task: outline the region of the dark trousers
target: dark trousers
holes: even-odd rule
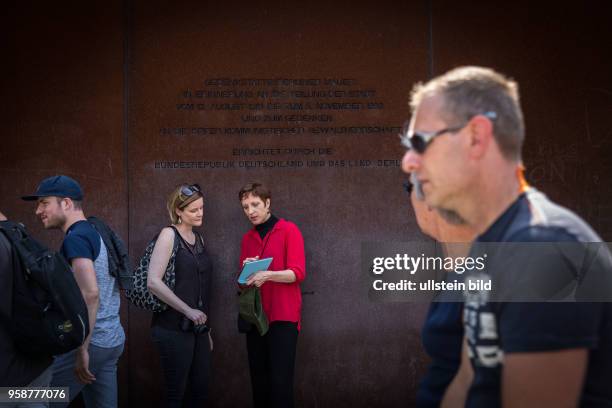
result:
[[[269,330],[264,336],[260,336],[257,330],[253,329],[247,333],[247,347],[254,405],[255,408],[294,408],[294,399],[293,390],[295,359],[298,333],[296,322],[277,322],[270,323]]]
[[[171,407],[182,407],[185,395],[185,406],[196,407],[205,407],[208,399],[208,385],[210,377],[211,352],[208,333],[199,334],[170,330],[155,325],[152,329],[152,337],[159,350],[165,385],[165,397],[164,406]],[[185,391],[189,391],[187,397]]]

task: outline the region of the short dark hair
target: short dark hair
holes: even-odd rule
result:
[[[271,199],[271,192],[269,188],[260,182],[250,182],[245,185],[240,189],[239,194],[239,201],[242,201],[246,196],[250,194],[256,197],[262,198],[260,199],[265,202],[267,199]]]

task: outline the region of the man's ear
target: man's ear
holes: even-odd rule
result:
[[[494,142],[493,125],[490,119],[483,115],[475,115],[469,122],[468,127],[470,132],[469,147],[471,157],[479,159],[479,158],[483,157]]]
[[[60,199],[60,207],[61,207],[63,211],[65,211],[69,209],[73,209],[74,207],[74,205],[71,199],[66,197]]]
[[[265,208],[268,209],[270,208],[270,205],[271,201],[269,198],[265,200]]]

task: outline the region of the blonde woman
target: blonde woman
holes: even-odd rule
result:
[[[193,228],[202,226],[204,199],[200,185],[181,184],[168,197],[167,207],[172,225],[161,230],[151,256],[147,282],[148,290],[169,306],[164,312],[154,313],[152,321],[152,337],[159,350],[165,382],[165,405],[169,407],[182,407],[185,400],[189,406],[205,406],[207,401],[211,354],[213,346],[208,320],[212,265],[201,235]],[[175,237],[179,243],[174,260],[176,282],[174,292],[162,281],[172,257]],[[191,390],[191,395],[184,395],[187,389]]]

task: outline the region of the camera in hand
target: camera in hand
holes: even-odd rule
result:
[[[191,331],[197,334],[199,334],[206,333],[210,331],[210,328],[205,324],[197,324],[199,325],[194,324],[194,322],[185,316],[183,316],[183,317],[180,324],[180,329],[185,332],[189,332]]]

